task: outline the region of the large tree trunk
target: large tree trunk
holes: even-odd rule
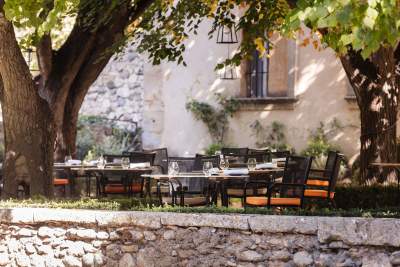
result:
[[[342,63],[352,86],[355,92],[360,110],[361,132],[360,141],[361,145],[360,154],[360,181],[364,183],[372,181],[377,181],[382,182],[387,180],[392,172],[381,168],[371,168],[370,163],[375,162],[397,162],[397,157],[396,126],[398,110],[398,106],[399,86],[396,82],[396,64],[393,49],[382,47],[368,59],[364,60],[358,52],[351,51],[345,56],[341,58]]]
[[[39,96],[37,87],[34,82],[17,43],[12,25],[0,12],[0,71],[3,83],[3,90],[1,94],[2,101],[3,121],[5,140],[5,159],[3,168],[4,184],[3,197],[17,197],[17,184],[24,184],[30,188],[30,195],[42,195],[50,197],[53,195],[52,177],[53,155],[53,146],[54,142],[53,133],[53,122],[48,104]]]

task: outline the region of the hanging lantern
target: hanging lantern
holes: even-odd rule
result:
[[[217,44],[233,44],[238,43],[238,39],[236,31],[233,25],[229,26],[225,25],[221,25],[218,29],[217,42]]]
[[[219,78],[223,80],[234,80],[238,78],[236,67],[231,65],[229,65],[224,67],[223,71],[221,71],[220,76]]]

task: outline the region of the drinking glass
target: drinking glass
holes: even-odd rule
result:
[[[179,172],[179,167],[178,162],[174,161],[173,161],[169,163],[168,172],[169,175],[177,175]]]
[[[249,171],[250,170],[255,170],[257,162],[255,158],[249,158],[247,163]]]
[[[204,162],[203,167],[203,172],[207,177],[211,175],[211,170],[213,167],[212,162],[206,161],[208,162]]]
[[[121,160],[121,165],[123,169],[128,169],[130,164],[130,159],[127,157],[123,157]]]
[[[70,155],[66,155],[65,158],[65,162],[64,160],[65,164],[69,164],[72,159],[72,156]]]
[[[219,163],[221,171],[222,170],[226,169],[230,166],[227,165],[229,165],[227,159],[224,159],[222,156],[220,159],[220,163]]]
[[[97,167],[100,169],[104,169],[106,164],[106,161],[102,155],[98,160],[97,163]]]

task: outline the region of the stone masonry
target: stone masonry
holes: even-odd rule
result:
[[[400,220],[390,219],[340,218],[244,215],[188,214],[141,212],[124,212],[42,209],[2,209],[0,213],[1,226],[0,231],[0,266],[119,266],[123,267],[136,266],[140,267],[155,266],[400,266]]]
[[[144,98],[143,80],[144,74],[144,67],[143,60],[140,55],[131,48],[127,47],[124,52],[111,59],[101,74],[89,90],[86,96],[83,104],[80,113],[86,115],[94,115],[104,117],[110,119],[118,119],[135,122],[140,126],[142,121],[142,114]],[[130,127],[129,123],[124,123],[122,126],[129,129]]]

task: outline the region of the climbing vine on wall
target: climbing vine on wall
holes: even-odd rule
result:
[[[229,125],[229,118],[233,117],[235,113],[240,109],[240,103],[236,99],[232,98],[228,98],[220,94],[215,94],[219,107],[215,107],[208,103],[198,101],[193,99],[189,101],[186,105],[186,109],[192,112],[195,118],[205,123],[214,142],[219,144],[223,144],[225,135]]]

